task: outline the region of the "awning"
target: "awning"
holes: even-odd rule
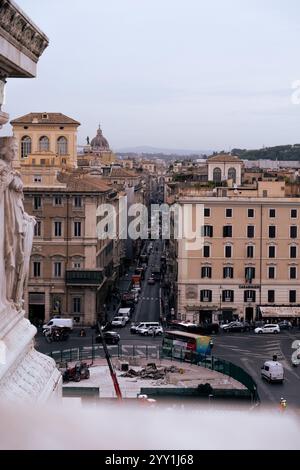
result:
[[[263,317],[276,317],[281,318],[288,317],[292,317],[297,318],[295,317],[300,317],[300,307],[290,307],[286,306],[288,307],[260,307],[260,311]]]

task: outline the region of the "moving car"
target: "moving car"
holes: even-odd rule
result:
[[[105,331],[107,332],[103,332],[104,339],[107,344],[118,344],[120,340],[120,335],[117,333],[113,331]],[[95,339],[96,343],[102,343],[102,339],[101,335],[97,335]]]
[[[144,336],[161,336],[163,333],[163,329],[160,325],[158,326],[142,327],[137,330],[137,333]]]
[[[237,322],[231,322],[230,324],[226,325],[223,326],[222,331],[227,332],[241,332],[250,331],[250,325],[246,323],[235,321]]]
[[[133,334],[138,333],[138,330],[142,328],[148,328],[153,326],[156,327],[160,326],[160,323],[158,322],[141,322],[137,324],[132,324],[130,330],[131,333]]]
[[[270,333],[276,334],[280,333],[280,328],[278,324],[267,324],[263,326],[255,328],[254,332],[257,334]]]
[[[293,328],[292,324],[290,324],[292,323],[286,320],[279,322],[278,324],[280,328],[280,330],[284,330],[284,329],[288,330]]]
[[[262,367],[261,368],[261,377],[267,380],[271,383],[272,382],[278,382],[283,383],[284,377],[284,370],[282,364],[276,361],[266,361]]]
[[[150,276],[152,277],[149,277],[148,282],[149,285],[154,285],[155,283],[155,281],[154,277]]]
[[[122,316],[117,316],[112,320],[111,325],[117,327],[124,327],[126,324],[126,318]]]

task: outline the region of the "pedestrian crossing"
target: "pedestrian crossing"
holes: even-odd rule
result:
[[[280,340],[275,339],[269,341],[265,343],[252,345],[251,349],[246,347],[241,347],[237,345],[220,344],[216,343],[219,346],[227,350],[231,350],[234,354],[242,356],[245,362],[252,359],[259,359],[262,363],[267,360],[272,360],[274,355],[277,355],[277,360],[281,362],[285,369],[290,370],[291,372],[292,368],[289,361],[282,352]],[[221,357],[221,351],[219,354]],[[232,361],[234,362],[233,356]]]

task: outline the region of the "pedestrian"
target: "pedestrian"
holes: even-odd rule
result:
[[[283,398],[281,398],[280,401],[280,411],[282,412],[286,411],[287,407],[287,401]]]

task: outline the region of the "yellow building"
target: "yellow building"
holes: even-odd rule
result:
[[[25,165],[30,166],[39,165],[43,165],[73,169],[77,167],[77,129],[80,124],[79,122],[61,113],[51,113],[45,112],[43,113],[30,113],[24,116],[12,120],[13,133],[18,142],[18,161],[15,166],[21,166]]]

